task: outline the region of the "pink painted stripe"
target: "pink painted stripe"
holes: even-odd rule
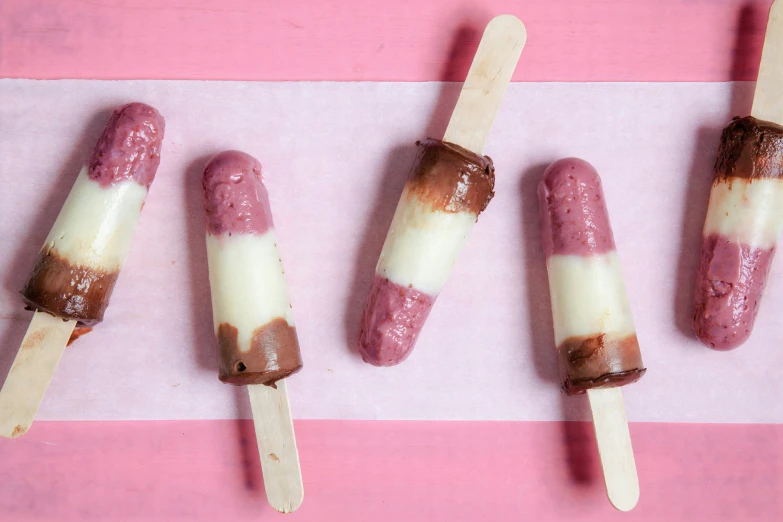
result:
[[[304,507],[288,519],[304,521],[512,521],[697,521],[783,520],[783,425],[668,424],[640,423],[631,426],[642,490],[641,502],[629,516],[614,512],[605,499],[591,426],[587,423],[299,421],[296,425],[306,487]],[[24,438],[0,441],[0,519],[19,521],[86,521],[90,520],[157,521],[257,521],[275,516],[265,501],[250,421],[172,421],[168,422],[38,422]]]
[[[325,4],[301,0],[283,2],[250,0],[6,0],[0,3],[0,76],[20,78],[164,79],[395,81],[463,80],[482,28],[493,15],[510,12],[519,16],[527,25],[529,38],[514,80],[519,81],[718,81],[755,79],[770,0],[588,0],[577,2],[570,0],[470,0],[456,4],[448,0],[377,2],[350,0]]]

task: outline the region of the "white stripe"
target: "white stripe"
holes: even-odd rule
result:
[[[240,234],[214,236],[208,233],[206,239],[214,325],[216,330],[222,322],[230,324],[238,329],[238,343],[241,351],[249,350],[253,331],[276,318],[282,317],[293,327],[294,322],[285,282],[282,264],[277,247],[274,229],[270,229],[262,235]]]
[[[97,270],[115,271],[120,269],[130,249],[133,237],[147,192],[146,188],[132,180],[124,181],[105,187],[89,179],[85,166],[78,176],[60,212],[45,241],[43,248],[66,259],[72,264],[87,266]]]
[[[484,151],[497,165],[496,195],[467,241],[410,358],[395,368],[372,368],[355,354],[359,320],[383,243],[416,151],[415,141],[424,137],[440,96],[457,96],[460,84],[366,82],[36,81],[0,79],[0,244],[0,272],[12,287],[20,288],[59,209],[46,207],[59,179],[79,169],[105,122],[106,109],[135,99],[160,109],[167,122],[160,169],[146,201],[136,236],[103,323],[66,350],[37,419],[229,419],[237,415],[236,389],[218,382],[205,252],[200,180],[206,158],[219,150],[240,149],[262,161],[305,366],[288,384],[296,418],[463,420],[526,420],[589,419],[577,399],[564,399],[559,392],[545,259],[541,251],[536,186],[546,165],[572,155],[591,161],[601,175],[647,375],[623,390],[629,420],[653,422],[783,422],[783,387],[779,374],[783,353],[777,349],[783,330],[783,259],[774,262],[753,335],[746,345],[726,354],[709,351],[690,332],[691,299],[720,131],[732,118],[732,100],[751,100],[754,83],[511,83]],[[30,316],[10,290],[0,300],[0,325],[9,340],[23,338]],[[437,112],[432,129],[443,128],[443,112]]]
[[[410,285],[422,292],[436,296],[445,284],[467,237],[476,222],[476,216],[468,212],[460,212],[454,213],[432,210],[431,206],[410,193],[406,188],[400,199],[380,256],[376,270],[381,275],[402,286]]]
[[[635,330],[618,258],[615,251],[604,254],[592,256],[566,255],[552,255],[547,262],[556,346],[569,337],[594,335],[600,333],[611,333],[621,337],[633,334]]]
[[[772,249],[783,231],[783,179],[756,179],[751,182],[742,178],[732,178],[728,180],[722,180],[713,185],[704,230],[704,235],[718,234],[735,241],[765,249]]]

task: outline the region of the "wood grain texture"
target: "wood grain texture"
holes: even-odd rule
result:
[[[16,438],[26,433],[32,423],[76,324],[75,320],[67,321],[36,310],[0,392],[0,436],[8,438]]]
[[[513,81],[702,81],[755,80],[770,0],[526,0],[470,0],[456,4],[448,0],[377,2],[354,0],[326,4],[300,0],[282,2],[271,0],[6,0],[0,3],[0,76],[22,78],[172,79],[390,81],[463,81],[484,27],[495,14],[510,13],[525,21],[530,39]]]
[[[264,486],[270,505],[282,513],[291,513],[301,506],[304,496],[304,489],[289,400],[285,380],[277,381],[277,388],[261,385],[247,385],[249,394],[261,464],[263,471]]]
[[[751,114],[756,118],[777,123],[783,125],[783,0],[776,0],[770,10],[764,42],[760,67]]]
[[[621,511],[629,511],[635,507],[638,502],[640,494],[639,482],[623,400],[621,387],[590,389],[587,393],[593,418],[594,429],[608,498],[614,507]]]
[[[502,15],[495,18],[487,25],[463,86],[456,105],[444,135],[444,141],[457,144],[480,155],[495,119],[525,43],[526,37],[525,27],[519,19],[510,15]]]

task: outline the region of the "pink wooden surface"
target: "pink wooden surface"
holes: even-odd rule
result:
[[[448,80],[462,81],[484,24],[495,14],[506,12],[518,15],[528,26],[528,41],[514,79],[518,81],[700,81],[755,80],[770,0],[585,0],[470,0],[456,4],[448,0],[376,2],[349,0],[338,2],[228,0],[6,0],[0,3],[0,76],[28,78],[198,79],[386,81],[413,81]]]
[[[446,0],[377,3],[348,0],[317,6],[306,0],[283,2],[244,0],[5,0],[0,3],[0,78],[107,78],[386,81],[462,80],[485,21],[501,11],[516,14],[525,21],[530,36],[515,81],[718,81],[755,79],[769,0],[587,0],[494,0],[453,3]],[[726,521],[783,519],[782,425],[676,424],[637,423],[631,426],[643,494],[637,510],[624,516],[613,511],[604,496],[593,438],[588,423],[504,423],[298,421],[297,429],[306,483],[304,508],[287,518],[304,521],[557,520]],[[38,422],[24,439],[0,442],[0,521],[158,521],[266,520],[277,516],[265,502],[251,426],[247,421],[182,421],[174,422]]]
[[[631,428],[642,490],[639,506],[629,514],[616,513],[606,500],[590,423],[297,421],[296,425],[306,490],[304,506],[285,520],[300,521],[521,521],[702,521],[721,522],[783,520],[783,445],[783,425],[633,424]],[[164,422],[38,422],[23,439],[0,441],[0,519],[11,521],[205,521],[226,520],[238,522],[274,519],[279,516],[266,504],[250,421],[174,421]]]

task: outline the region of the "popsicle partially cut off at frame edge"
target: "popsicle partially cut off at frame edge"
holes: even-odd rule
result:
[[[594,427],[609,500],[618,510],[627,511],[634,508],[639,498],[639,484],[627,421],[625,415],[621,388],[589,389],[588,396],[593,417]],[[783,0],[775,0],[770,10],[751,115],[762,120],[783,124]]]
[[[462,90],[444,139],[478,153],[482,150],[525,42],[526,35],[524,26],[517,18],[510,15],[502,15],[495,18],[488,24]],[[13,365],[0,393],[0,436],[18,437],[29,429],[73,330],[76,325],[76,320],[64,320],[36,310]],[[303,498],[302,478],[289,403],[284,381],[279,381],[277,389],[260,385],[248,386],[268,499],[274,508],[282,512],[292,512],[301,505]]]
[[[65,320],[41,311],[36,310],[0,392],[0,436],[8,438],[16,438],[27,432],[33,421],[77,322],[76,320]]]

